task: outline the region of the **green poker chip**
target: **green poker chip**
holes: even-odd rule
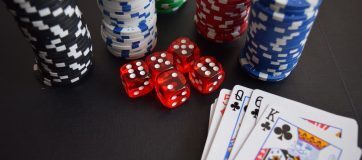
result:
[[[163,14],[171,13],[176,11],[183,6],[183,4],[187,1],[185,0],[156,0],[156,4],[157,12]]]

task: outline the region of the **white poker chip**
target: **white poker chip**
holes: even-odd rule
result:
[[[157,18],[155,4],[155,0],[99,0],[98,3],[100,9],[103,15],[103,18],[101,26],[101,36],[105,43],[109,52],[116,57],[128,59],[136,59],[141,58],[153,50],[157,42],[157,25],[156,27]]]

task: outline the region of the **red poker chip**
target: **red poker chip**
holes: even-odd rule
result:
[[[220,42],[220,43],[232,41],[238,39],[243,35],[247,28],[248,20],[248,15],[250,10],[251,0],[196,0],[196,5],[195,22],[198,32],[206,38],[215,42]]]
[[[240,27],[239,31],[234,31],[229,33],[221,32],[216,32],[197,22],[196,21],[196,25],[200,34],[201,34],[208,39],[215,40],[217,41],[215,42],[226,42],[233,41],[240,38],[242,36],[245,31],[247,27],[247,23],[246,23]]]
[[[239,12],[245,10],[249,8],[251,4],[251,2],[249,1],[239,3],[236,5],[223,4],[215,3],[210,2],[210,0],[196,0],[197,4],[198,5],[204,7],[205,9],[209,9],[218,12]]]
[[[196,6],[197,10],[196,12],[205,16],[212,19],[212,20],[216,19],[221,20],[238,20],[243,18],[247,16],[248,16],[249,11],[248,9],[241,11],[243,12],[236,13],[232,13],[228,14],[224,13],[218,13],[214,11],[208,11],[208,12],[203,9],[201,8],[203,7]]]
[[[197,17],[199,22],[199,23],[203,24],[203,25],[213,29],[220,32],[231,32],[233,31],[240,26],[246,22],[240,23],[236,23],[232,25],[223,25],[217,24],[217,25],[213,23],[208,22],[205,20],[201,18]]]
[[[230,1],[222,0],[196,0],[200,2],[201,1],[208,5],[212,5],[224,7],[222,8],[227,9],[232,9],[239,8],[246,4],[250,4],[252,2],[249,0],[242,0],[232,1],[228,0]]]
[[[196,14],[198,16],[199,20],[211,25],[217,28],[227,28],[240,26],[240,24],[245,23],[247,20],[247,16],[241,17],[237,19],[227,20],[226,20],[221,17],[217,17],[209,15],[201,11],[197,11]]]
[[[218,14],[228,16],[226,15],[232,14],[236,14],[240,13],[249,8],[250,8],[250,3],[245,4],[243,7],[239,8],[238,8],[234,6],[233,5],[231,9],[230,6],[222,6],[211,4],[202,0],[196,0],[198,8],[201,9],[202,9],[206,12],[207,12],[211,14]]]
[[[205,12],[206,14],[216,16],[223,17],[224,19],[231,20],[240,17],[246,16],[246,15],[250,8],[250,5],[248,5],[245,9],[239,10],[240,9],[236,10],[234,9],[231,11],[224,10],[224,8],[222,7],[218,7],[217,9],[203,5],[196,4],[196,10],[199,11]],[[197,0],[200,1],[202,0]]]
[[[215,30],[206,26],[198,21],[196,17],[195,23],[198,31],[198,32],[206,38],[212,41],[220,43],[228,42],[233,41],[240,38],[246,30],[247,28],[247,23],[245,23],[240,26],[236,28],[236,30],[231,31],[227,32],[223,32],[218,30]]]

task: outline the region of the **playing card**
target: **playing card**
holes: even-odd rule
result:
[[[299,111],[295,113],[299,117],[310,123],[312,123],[323,132],[327,132],[327,134],[334,135],[345,140],[343,141],[352,143],[357,147],[358,137],[358,126],[355,120],[348,118],[340,116],[318,109],[312,107],[295,101],[291,100],[259,90],[254,90],[249,104],[247,112],[246,112],[235,143],[234,147],[238,146],[238,148],[233,148],[230,158],[235,158],[239,151],[243,146],[243,144],[258,120],[259,120],[258,114],[262,114],[269,104],[284,106],[292,112]]]
[[[208,134],[206,142],[204,148],[201,160],[207,159],[206,158],[206,156],[209,151],[210,147],[211,144],[213,140],[218,127],[221,119],[223,115],[225,108],[229,100],[231,91],[227,89],[222,89],[220,92],[218,99],[217,99],[214,113],[212,117],[212,120],[210,125]]]
[[[230,154],[229,159],[234,159],[241,148],[241,147],[245,141],[249,134],[251,132],[255,125],[257,117],[259,113],[259,109],[261,104],[260,98],[256,92],[255,91],[257,90],[253,91],[253,92],[249,102],[248,107],[245,113],[237,135],[237,137],[235,141],[234,146]]]
[[[214,103],[211,104],[210,109],[209,124],[209,129],[212,121],[212,118],[214,113],[217,101],[217,99],[215,99]]]
[[[242,86],[237,85],[233,89],[222,119],[216,133],[208,154],[207,157],[208,160],[214,159],[217,160],[224,159],[228,159],[234,143],[236,137],[243,117],[245,112],[246,107],[250,99],[251,94],[253,90]]]
[[[345,141],[354,144],[356,147],[358,144],[358,126],[357,122],[353,119],[333,114],[313,107],[294,101],[259,90],[255,92],[260,97],[260,111],[262,112],[266,109],[265,105],[273,105],[284,106],[292,112],[296,112],[297,116],[313,124],[317,127],[324,132],[326,132],[331,135],[334,135],[341,138]],[[288,107],[292,105],[294,107]]]
[[[332,136],[325,132],[322,132],[310,123],[307,123],[296,115],[293,114],[295,113],[284,109],[288,107],[271,106],[266,109],[250,135],[236,158],[238,160],[260,160],[281,159],[290,160],[288,159],[309,160],[357,160],[359,157],[359,149],[355,147],[342,142],[342,139],[335,136]],[[291,108],[295,106],[287,106]]]

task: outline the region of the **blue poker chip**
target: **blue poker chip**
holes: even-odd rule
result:
[[[279,25],[280,22],[268,21],[263,21],[259,19],[251,14],[250,16],[249,25],[249,30],[254,31],[259,30],[265,32],[269,35],[272,36],[283,36],[287,34],[295,34],[295,32],[308,32],[312,27],[314,23],[315,18],[307,20],[308,21],[296,21],[289,24]]]
[[[312,9],[319,8],[322,2],[321,0],[315,0],[311,1],[303,0],[286,0],[288,1],[282,0],[260,0],[260,3],[262,3],[267,6],[268,6],[272,9],[277,10],[280,12],[287,13],[300,13],[304,12],[309,9],[312,8]]]
[[[249,63],[252,68],[256,71],[263,73],[270,74],[269,76],[272,77],[272,76],[281,75],[281,73],[291,73],[291,71],[293,71],[296,67],[298,63],[298,62],[291,64],[286,65],[288,66],[282,66],[284,65],[277,67],[279,68],[273,68],[256,65],[251,61],[248,60]]]
[[[251,54],[255,56],[262,62],[274,62],[285,63],[289,61],[293,61],[297,59],[299,59],[302,54],[303,48],[300,48],[296,49],[291,53],[287,53],[279,52],[274,54],[271,52],[267,52],[260,49],[256,48],[251,45],[247,45],[244,49],[246,51]]]
[[[258,2],[255,2],[252,6],[252,10],[258,13],[258,17],[262,20],[266,20],[263,18],[268,18],[268,20],[276,22],[281,25],[288,24],[289,24],[296,21],[305,21],[311,18],[313,18],[316,13],[318,13],[318,9],[304,12],[301,14],[287,14],[280,12],[273,11],[273,10],[265,6]]]
[[[276,57],[278,58],[272,57],[267,57],[269,56],[264,54],[271,54],[269,53],[263,52],[262,51],[263,55],[260,55],[262,54],[249,46],[243,50],[250,58],[253,58],[253,61],[258,64],[261,65],[267,66],[274,65],[278,65],[290,63],[296,61],[298,61],[302,54],[299,52],[295,53],[295,56],[287,57]],[[274,56],[273,54],[272,56]]]
[[[297,20],[290,22],[282,22],[275,20],[271,17],[266,15],[261,16],[265,18],[260,18],[259,12],[253,9],[252,9],[250,14],[250,18],[249,22],[251,23],[255,23],[256,25],[255,27],[262,29],[267,26],[271,28],[266,28],[276,33],[292,33],[296,31],[302,30],[306,30],[311,28],[311,26],[315,20],[317,15],[317,13],[313,15],[313,16],[306,20]]]
[[[247,47],[247,45],[253,45],[253,47],[259,50],[264,53],[265,52],[266,52],[270,55],[274,55],[271,57],[285,57],[285,54],[289,54],[287,55],[293,54],[299,51],[300,52],[301,52],[305,45],[306,39],[305,39],[298,44],[292,45],[291,44],[287,45],[277,45],[274,43],[269,42],[269,43],[262,41],[258,41],[254,39],[253,38],[248,32],[247,34],[247,41],[245,47]]]
[[[244,52],[246,58],[252,66],[254,68],[262,72],[264,71],[267,72],[288,72],[293,70],[296,66],[299,60],[300,59],[293,60],[295,61],[279,62],[275,61],[263,62],[254,55],[249,52],[245,51]]]
[[[245,56],[246,55],[242,53],[240,59],[240,63],[243,69],[247,72],[254,78],[264,81],[273,82],[277,82],[282,80],[286,78],[290,75],[290,72],[283,73],[285,72],[269,73],[260,71],[254,67],[253,66],[247,59]]]
[[[292,46],[300,46],[305,44],[305,42],[309,35],[309,31],[311,30],[307,30],[306,32],[295,32],[295,34],[286,34],[283,36],[275,36],[277,35],[272,36],[266,32],[257,30],[255,33],[254,33],[247,32],[249,39],[253,39],[254,41],[267,47],[275,48],[282,47],[284,51],[288,49]]]
[[[261,0],[257,1],[254,1],[250,12],[249,21],[249,26],[245,45],[240,57],[240,63],[244,70],[248,72],[250,76],[265,81],[273,82],[280,81],[288,77],[292,71],[296,68],[302,54],[305,45],[313,24],[317,16],[321,0],[306,1],[304,0]]]

